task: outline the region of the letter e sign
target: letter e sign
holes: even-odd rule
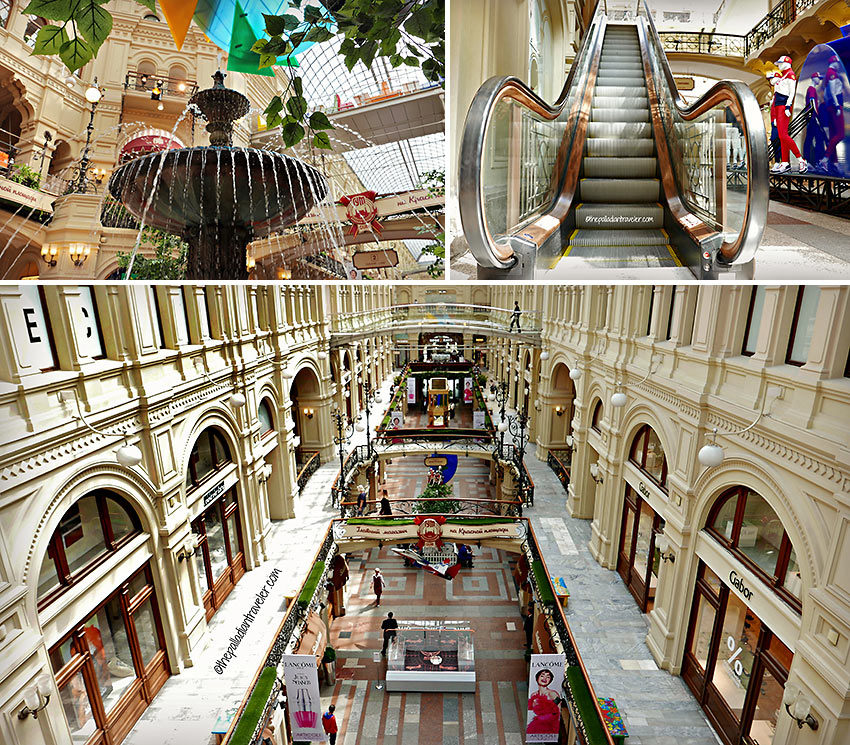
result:
[[[12,315],[15,346],[18,353],[22,372],[29,373],[54,368],[56,365],[48,334],[47,322],[38,287],[34,284],[23,284],[21,290],[19,312]]]

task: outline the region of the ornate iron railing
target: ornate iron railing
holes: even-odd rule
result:
[[[342,501],[340,494],[345,492],[348,475],[360,464],[372,459],[374,452],[370,454],[366,445],[358,445],[350,452],[344,461],[342,469],[338,474],[331,487],[331,499],[334,506],[341,505]]]
[[[746,36],[738,35],[698,32],[658,32],[665,51],[672,53],[682,53],[705,54],[733,57],[744,57]]]
[[[754,54],[772,38],[785,28],[793,23],[800,14],[817,4],[818,0],[784,0],[772,10],[757,24],[747,34],[745,38],[745,56],[748,57]]]
[[[189,99],[198,89],[197,83],[190,80],[160,76],[155,73],[145,73],[137,71],[129,71],[125,77],[124,89],[150,93],[158,90],[160,96],[166,96],[179,97]]]
[[[554,471],[565,490],[568,490],[570,479],[570,466],[564,464],[562,460],[556,455],[550,451],[547,456],[547,463],[553,471]]]
[[[301,493],[311,477],[321,465],[321,460],[319,452],[314,452],[298,473],[297,478],[297,482],[299,493]]]

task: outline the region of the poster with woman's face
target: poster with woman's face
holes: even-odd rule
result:
[[[472,403],[473,399],[473,395],[472,378],[468,377],[464,379],[464,384],[463,399],[466,404]]]
[[[563,654],[541,654],[531,656],[526,737],[526,743],[557,743],[560,724],[560,708],[563,692],[563,684],[565,665],[565,658]]]

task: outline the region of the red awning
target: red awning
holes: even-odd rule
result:
[[[123,161],[153,152],[158,152],[168,149],[179,149],[185,146],[178,138],[172,138],[168,132],[156,130],[139,133],[123,145],[118,160]]]

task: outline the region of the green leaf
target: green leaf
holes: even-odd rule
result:
[[[112,29],[113,21],[112,15],[105,10],[94,0],[78,0],[74,13],[74,20],[78,30],[96,52],[108,36]]]
[[[257,54],[262,54],[265,47],[269,41],[268,39],[259,39],[251,46],[251,51]]]
[[[274,66],[278,60],[277,55],[271,54],[260,54],[259,59],[258,69],[262,69]]]
[[[281,112],[283,108],[283,104],[282,100],[280,96],[276,96],[271,99],[264,112],[266,116],[272,116]]]
[[[297,120],[302,119],[306,113],[307,109],[307,101],[301,96],[295,96],[288,99],[286,103],[287,108],[291,115]]]
[[[296,16],[288,14],[276,15],[263,14],[266,24],[266,32],[271,36],[278,36],[296,28],[300,25],[300,21]]]
[[[434,82],[438,81],[442,75],[444,68],[436,59],[426,59],[422,64],[422,71],[427,80]]]
[[[309,126],[314,130],[320,130],[333,129],[334,125],[329,120],[327,116],[322,112],[316,111],[309,117]]]
[[[155,13],[156,11],[155,0],[136,0],[137,3],[142,6]]]
[[[378,50],[378,46],[376,41],[369,41],[360,47],[360,59],[367,68],[371,68],[373,62]]]
[[[332,150],[333,148],[328,135],[326,132],[317,132],[314,136],[313,141],[313,145],[319,149],[323,149]]]
[[[307,33],[304,40],[308,42],[312,42],[321,43],[333,38],[335,34],[324,27],[320,26],[315,26]]]
[[[59,56],[71,72],[75,72],[93,58],[93,50],[85,40],[76,37],[66,42],[60,47]]]
[[[292,147],[303,139],[305,135],[305,129],[297,122],[288,122],[283,125],[281,132],[283,140],[286,147]]]
[[[62,45],[68,41],[68,36],[63,27],[48,25],[40,29],[36,37],[33,54],[38,55],[53,55],[58,54]]]
[[[304,17],[304,20],[310,23],[315,23],[321,20],[322,16],[321,11],[314,6],[309,5],[304,7],[303,13]]]
[[[296,96],[303,97],[303,82],[301,76],[295,76],[292,80],[292,85]]]
[[[69,20],[74,13],[78,0],[34,0],[22,11],[24,14],[39,16],[50,20],[65,21]]]
[[[288,55],[293,49],[291,44],[287,39],[280,37],[273,37],[264,45],[262,53],[269,54],[274,54],[278,56]]]
[[[414,67],[418,67],[421,61],[420,58],[413,56],[409,56],[404,58],[404,64],[408,66]]]

